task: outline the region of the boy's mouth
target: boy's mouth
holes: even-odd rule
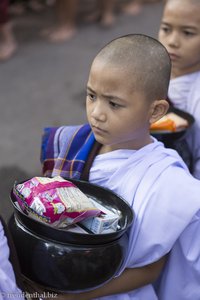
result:
[[[177,60],[178,58],[179,60],[179,56],[173,53],[169,53],[170,59],[173,61]]]
[[[96,133],[102,133],[100,134],[105,133],[107,132],[99,127],[92,125],[91,124],[92,130]]]

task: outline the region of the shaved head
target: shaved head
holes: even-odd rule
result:
[[[133,86],[133,91],[136,90],[143,93],[148,99],[152,101],[166,98],[167,96],[168,86],[170,78],[171,66],[169,55],[163,45],[154,38],[140,34],[132,34],[120,37],[109,42],[106,46],[102,48],[93,61],[99,60],[112,68],[112,67],[121,69],[129,75],[131,85]]]

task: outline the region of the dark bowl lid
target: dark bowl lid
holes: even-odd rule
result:
[[[96,234],[90,233],[86,234],[82,233],[72,232],[62,229],[58,229],[32,218],[27,215],[15,204],[16,200],[15,196],[12,189],[10,194],[11,202],[13,206],[14,210],[14,215],[25,228],[36,234],[40,236],[40,238],[45,238],[57,241],[61,243],[90,244],[100,244],[110,242],[120,238],[131,225],[134,218],[134,214],[133,210],[130,206],[125,200],[115,193],[106,188],[101,187],[95,184],[92,184],[88,182],[79,180],[64,178],[69,180],[75,184],[83,193],[109,208],[114,209],[121,212],[121,217],[119,223],[120,227],[117,231],[112,233]]]
[[[151,135],[155,137],[159,140],[161,140],[165,142],[173,140],[173,141],[178,139],[182,137],[186,132],[193,124],[195,120],[193,116],[187,112],[184,111],[179,109],[172,106],[170,106],[168,112],[172,112],[183,118],[187,120],[189,125],[188,126],[188,127],[182,130],[174,132],[160,132],[162,131],[156,132],[151,132]]]

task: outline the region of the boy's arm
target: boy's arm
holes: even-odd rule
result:
[[[158,261],[149,265],[143,267],[126,269],[124,271],[121,275],[113,279],[109,282],[101,287],[91,291],[79,294],[81,296],[75,299],[82,300],[87,300],[96,298],[104,296],[116,294],[129,292],[133,290],[154,282],[158,277],[160,273],[161,272],[166,260],[165,256]]]
[[[146,266],[138,268],[125,269],[123,273],[119,276],[113,279],[104,285],[96,289],[78,294],[60,294],[54,299],[61,300],[88,300],[110,295],[124,293],[129,292],[133,290],[152,283],[157,279],[163,268],[167,258],[167,255],[156,262]]]

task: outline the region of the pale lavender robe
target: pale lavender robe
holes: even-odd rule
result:
[[[154,143],[148,145],[137,151],[127,150],[117,150],[109,153],[98,155],[95,159],[91,169],[89,178],[90,182],[109,188],[126,199],[133,208],[135,213],[135,221],[129,233],[129,243],[128,250],[129,254],[125,261],[121,272],[126,268],[132,268],[147,265],[156,261],[171,250],[170,261],[174,262],[172,264],[170,278],[167,278],[166,286],[162,287],[161,294],[157,296],[152,285],[148,285],[144,287],[128,293],[104,297],[100,299],[135,300],[154,300],[158,299],[173,300],[200,300],[200,284],[197,284],[197,280],[193,283],[195,271],[198,274],[198,283],[200,283],[200,267],[199,260],[195,260],[200,254],[200,246],[197,248],[199,237],[190,236],[190,229],[195,234],[195,228],[200,228],[199,216],[200,202],[200,182],[190,175],[182,160],[174,150],[165,149],[162,144],[154,139]],[[187,298],[182,287],[186,281],[195,288],[195,292],[194,297]],[[174,292],[173,287],[176,283],[180,284],[181,288],[177,287]],[[182,242],[183,249],[180,252],[179,245]],[[184,264],[185,271],[179,272]],[[188,254],[188,244],[191,249]]]
[[[17,288],[14,272],[11,264],[9,260],[9,250],[7,242],[7,238],[5,237],[3,228],[1,222],[0,223],[0,300],[7,300],[14,299],[12,300],[20,299],[24,300],[24,297],[22,293],[18,287]]]
[[[191,152],[193,154],[194,162],[193,167],[194,169],[193,174],[196,178],[200,179],[200,71],[197,72],[178,77],[174,79],[170,80],[169,90],[168,94],[170,99],[174,106],[189,113],[195,117],[195,123],[191,129],[189,129],[186,138],[188,144]]]

